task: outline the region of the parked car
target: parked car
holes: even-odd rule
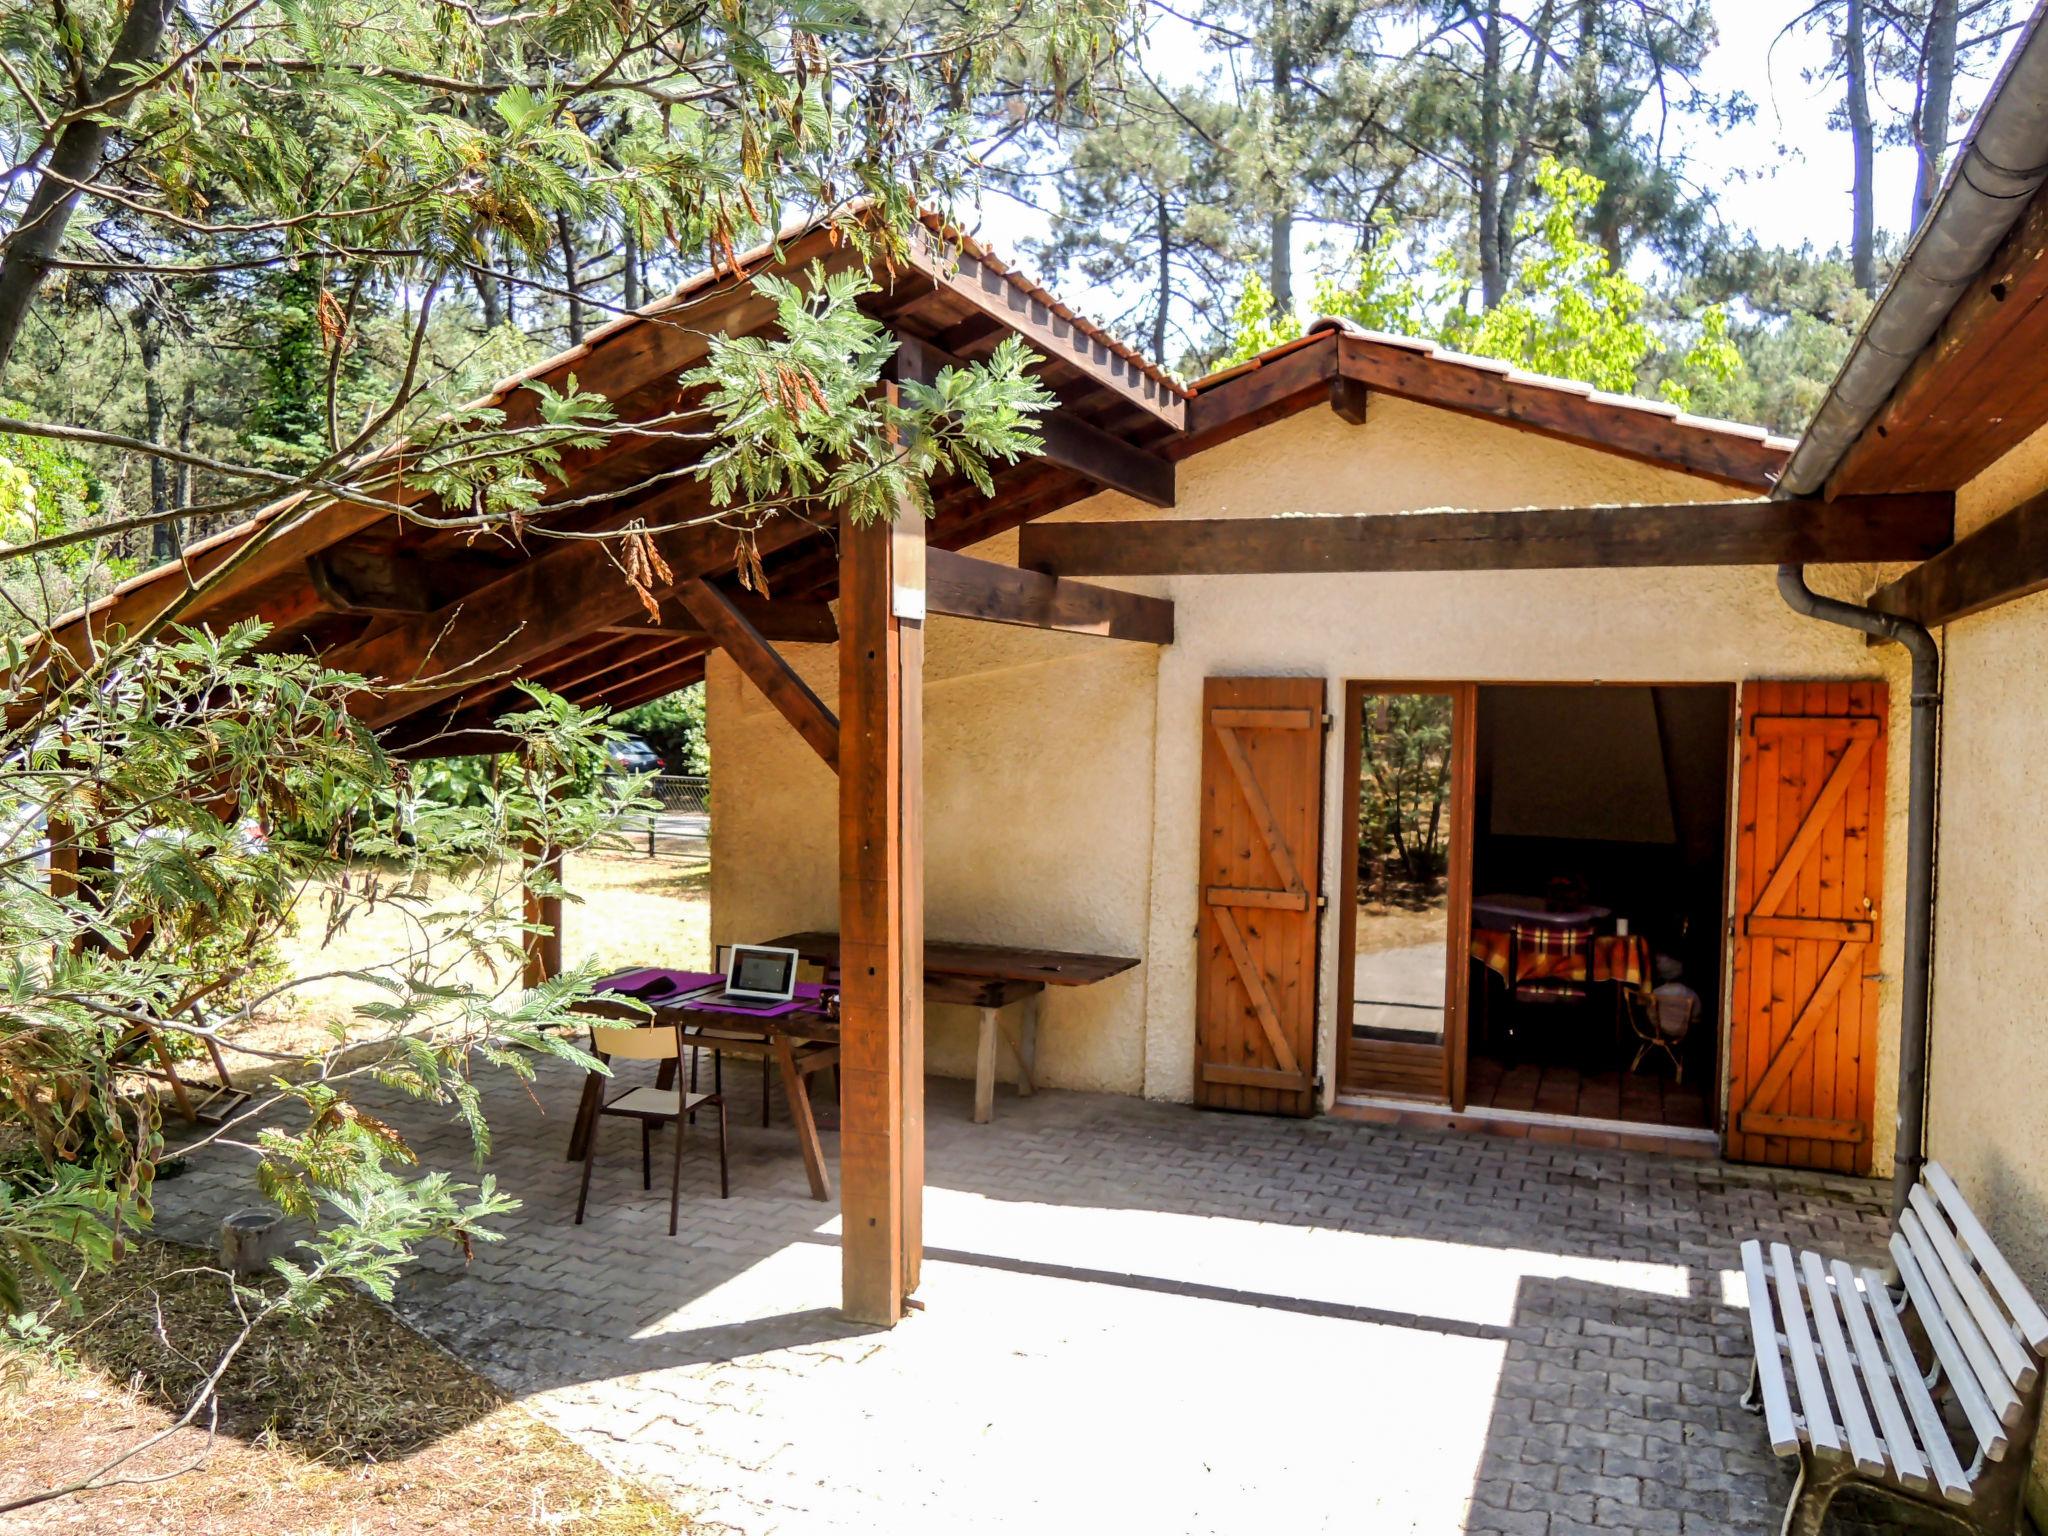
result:
[[[618,773],[634,775],[659,774],[665,771],[665,761],[641,738],[625,736],[610,743],[607,748],[607,755],[614,771]]]

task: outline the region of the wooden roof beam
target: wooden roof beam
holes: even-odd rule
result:
[[[839,721],[751,621],[747,614],[717,587],[705,580],[692,578],[679,583],[677,597],[710,636],[829,767],[838,770],[840,746]]]
[[[838,641],[838,629],[829,603],[786,598],[774,600],[753,593],[725,592],[726,599],[770,642],[832,644]],[[706,639],[707,631],[684,611],[681,616],[650,622],[628,621],[608,628],[607,632],[619,635],[659,635],[690,639]]]
[[[1665,567],[1923,560],[1948,547],[1953,533],[1953,498],[1943,492],[1825,500],[1751,501],[1668,505],[1199,520],[1030,523],[1020,533],[1019,565],[1058,574],[1111,576]]]
[[[1869,604],[1875,609],[1933,627],[2048,589],[2048,492],[2036,496],[1996,518],[1877,591]]]
[[[927,612],[1021,626],[1169,645],[1174,637],[1174,606],[1170,600],[1107,588],[978,559],[935,547],[925,550]]]
[[[1169,460],[1138,448],[1056,407],[1038,418],[1035,425],[1043,443],[1039,457],[1074,472],[1107,489],[1117,490],[1155,507],[1168,508],[1175,504],[1175,467]],[[930,385],[944,368],[968,366],[962,359],[916,337],[900,334],[894,364],[897,378]]]

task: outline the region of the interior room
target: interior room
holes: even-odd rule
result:
[[[1732,687],[1694,686],[1484,686],[1477,689],[1473,751],[1466,1105],[1693,1128],[1711,1125],[1721,1004],[1721,937],[1734,699]]]

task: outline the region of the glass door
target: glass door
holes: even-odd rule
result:
[[[1470,684],[1400,685],[1353,683],[1347,689],[1345,768],[1350,821],[1344,856],[1344,920],[1340,934],[1339,1019],[1342,1092],[1405,1097],[1462,1107],[1471,816],[1471,754],[1474,690]]]

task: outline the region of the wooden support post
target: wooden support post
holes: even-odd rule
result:
[[[851,1320],[893,1327],[919,1274],[923,1178],[921,696],[922,690],[923,524],[914,508],[904,507],[894,525],[840,523],[840,704],[841,1146],[843,1309]]]
[[[523,889],[524,920],[529,924],[544,925],[546,931],[526,935],[523,975],[523,984],[529,989],[538,987],[562,972],[562,898],[557,894],[541,894],[530,880]],[[528,857],[558,885],[564,872],[560,848],[528,846]]]

